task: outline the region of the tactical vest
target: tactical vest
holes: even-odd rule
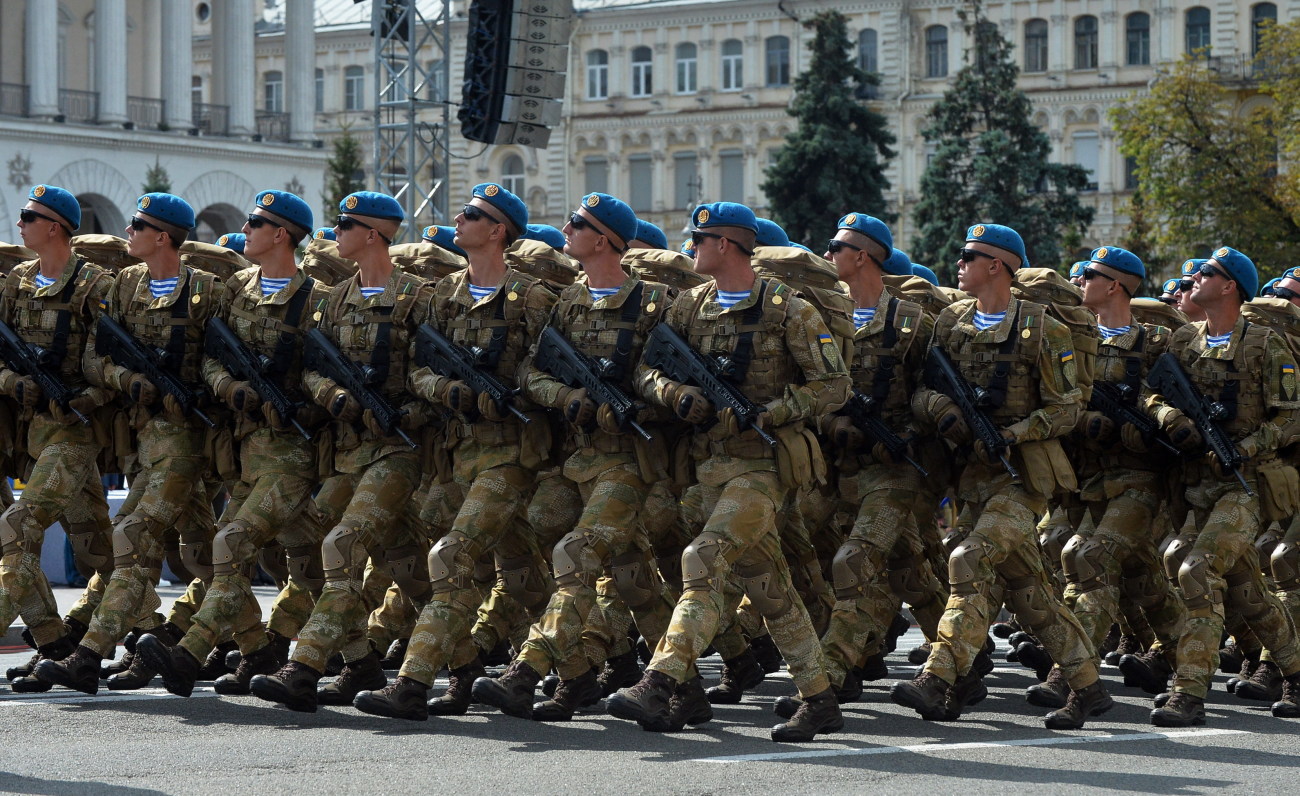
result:
[[[256,284],[260,277],[260,268],[251,268],[234,275],[229,285],[232,296],[229,308],[229,324],[236,334],[255,354],[268,358],[264,373],[293,399],[302,401],[302,338],[306,332],[303,321],[328,300],[328,293],[313,278],[307,277],[287,303],[277,304],[260,304],[260,287]],[[249,283],[255,283],[251,293],[248,288]]]
[[[970,311],[973,317],[975,299],[966,299],[953,303],[936,321],[935,342],[948,352],[965,378],[973,387],[981,388],[986,396],[983,407],[994,421],[1005,426],[1022,419],[1040,407],[1038,385],[1040,380],[1039,359],[1043,342],[1043,321],[1048,311],[1043,305],[1014,298],[1008,309],[1012,325],[1006,340],[999,344],[977,343],[973,337],[964,333],[958,334],[955,329],[958,319]]]
[[[390,280],[392,289],[379,296],[392,302],[388,304],[375,303],[375,298],[364,301],[360,306],[346,304],[344,299],[350,292],[350,282],[345,282],[333,289],[325,315],[331,327],[325,331],[338,346],[341,353],[353,362],[369,366],[374,371],[373,386],[387,398],[400,401],[406,394],[407,361],[410,341],[409,320],[419,288],[424,281],[410,274],[395,271],[395,279]]]
[[[794,293],[786,284],[762,279],[757,299],[751,307],[739,312],[732,311],[716,318],[701,318],[700,308],[713,292],[702,287],[694,297],[687,334],[688,342],[698,351],[719,361],[726,377],[741,388],[749,399],[761,405],[783,395],[786,385],[803,383],[803,372],[785,348],[784,327],[790,298]]]
[[[541,280],[509,267],[501,288],[489,302],[468,309],[453,300],[454,291],[461,283],[468,285],[468,272],[459,273],[440,281],[435,289],[434,312],[443,333],[454,342],[475,351],[479,356],[478,366],[488,370],[507,386],[516,387],[518,366],[527,352],[524,346],[518,344],[528,291],[535,289],[545,290]],[[516,344],[509,344],[513,331]]]
[[[86,305],[89,295],[100,280],[112,278],[103,268],[78,259],[66,284],[58,294],[40,297],[20,292],[23,279],[33,279],[39,271],[39,263],[34,261],[17,265],[4,284],[5,304],[9,309],[9,324],[24,340],[42,350],[43,365],[57,369],[69,387],[76,388],[87,385],[80,358],[89,333]]]
[[[874,398],[883,419],[890,424],[907,423],[910,419],[910,404],[912,391],[918,374],[906,374],[899,367],[913,346],[926,344],[915,342],[922,324],[923,310],[919,304],[889,296],[883,330],[871,336],[852,338],[849,371],[855,388]]]
[[[1013,297],[1037,303],[1045,307],[1051,316],[1066,326],[1072,337],[1076,382],[1086,403],[1090,398],[1100,334],[1095,314],[1082,305],[1082,293],[1057,272],[1044,268],[1022,268],[1017,273],[1012,285]]]
[[[123,314],[118,320],[141,344],[162,352],[161,365],[188,385],[202,384],[203,335],[215,301],[218,284],[213,275],[182,266],[179,294],[173,304],[165,310],[149,310],[149,302],[143,305],[134,301],[128,307],[116,308]],[[149,273],[146,266],[133,266],[121,272],[122,291],[130,296],[137,296],[143,286],[143,295],[148,296]]]
[[[553,311],[553,318],[576,349],[589,356],[607,364],[606,378],[617,383],[626,390],[632,390],[632,374],[639,357],[639,342],[643,342],[669,303],[667,286],[658,282],[637,281],[620,307],[598,308],[576,303],[575,299],[587,293],[588,289],[585,283],[567,287]]]
[[[1264,400],[1262,371],[1264,364],[1267,341],[1270,331],[1265,325],[1247,322],[1235,343],[1234,356],[1230,360],[1202,356],[1188,344],[1197,331],[1206,327],[1204,322],[1189,324],[1178,332],[1170,346],[1188,376],[1208,399],[1218,401],[1225,410],[1223,427],[1234,440],[1239,440],[1251,433],[1267,419],[1268,413]]]

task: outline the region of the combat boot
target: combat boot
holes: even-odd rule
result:
[[[1260,661],[1245,657],[1242,662],[1237,676],[1228,678],[1225,684],[1226,690],[1230,693],[1234,693],[1238,684],[1244,680],[1249,679],[1259,662]]]
[[[433,715],[464,715],[473,701],[472,690],[475,680],[487,676],[480,657],[477,657],[467,665],[449,670],[449,684],[442,696],[427,701],[428,712]]]
[[[945,714],[945,700],[949,686],[947,682],[927,670],[911,681],[899,682],[892,686],[890,692],[891,699],[897,704],[914,709],[926,720],[941,720]]]
[[[826,689],[819,693],[807,697],[793,716],[787,722],[774,726],[771,735],[773,740],[779,742],[811,742],[817,735],[839,731],[844,727],[843,717],[832,689]]]
[[[39,661],[34,670],[34,675],[43,681],[83,692],[92,695],[97,693],[99,686],[99,667],[103,657],[89,648],[80,645],[67,657],[59,661],[47,659]]]
[[[1030,686],[1026,691],[1026,700],[1029,704],[1039,707],[1053,709],[1063,708],[1067,706],[1070,690],[1066,677],[1060,667],[1054,667],[1045,682]]]
[[[278,656],[278,651],[273,643],[241,656],[241,658],[234,673],[221,676],[214,683],[214,691],[219,694],[229,696],[250,694],[250,682],[254,676],[274,674],[287,662]]]
[[[136,640],[140,634],[137,630],[133,629],[124,637],[122,644],[124,652],[120,659],[101,666],[100,678],[106,680],[115,675],[123,673],[130,668],[134,654]]]
[[[533,704],[536,687],[542,677],[528,664],[520,659],[511,662],[502,675],[498,678],[484,677],[477,678],[472,684],[472,696],[480,703],[495,707],[505,714],[519,718],[530,718],[534,715]]]
[[[6,678],[11,682],[24,677],[31,675],[37,663],[43,658],[39,651],[33,651],[31,656],[25,663],[6,669]]]
[[[846,672],[843,683],[838,687],[831,686],[835,692],[838,704],[854,703],[860,699],[863,691],[863,681],[869,676],[863,675],[863,668],[855,667]],[[887,674],[886,668],[886,675],[870,677],[871,681],[883,679]]]
[[[1071,690],[1065,707],[1047,714],[1044,721],[1047,729],[1058,730],[1081,729],[1089,717],[1101,715],[1113,707],[1113,701],[1101,682],[1099,681],[1079,690]]]
[[[917,665],[922,665],[926,663],[930,654],[931,648],[931,644],[928,640],[908,652],[907,659],[910,664]]]
[[[110,676],[106,682],[108,689],[114,691],[124,691],[137,690],[149,686],[157,673],[152,667],[148,666],[140,654],[136,652],[131,654],[131,664],[126,670]]]
[[[670,730],[670,702],[676,688],[676,683],[670,676],[648,668],[639,682],[631,687],[619,690],[607,700],[607,711],[616,717],[637,722],[644,729],[657,732]]]
[[[1271,706],[1271,712],[1274,717],[1283,718],[1300,718],[1300,672],[1284,678],[1281,698]]]
[[[860,667],[855,667],[854,671],[861,682],[872,682],[889,678],[889,673],[885,658],[886,653],[882,651],[867,658]]]
[[[605,661],[601,671],[597,677],[601,690],[602,697],[606,697],[621,688],[628,687],[638,682],[644,673],[638,662],[637,652],[630,650],[628,652],[609,658]]]
[[[357,694],[353,703],[355,708],[365,713],[378,716],[416,721],[426,721],[429,715],[427,703],[428,686],[413,679],[399,675],[392,683],[377,691],[363,691]]]
[[[597,704],[602,696],[595,669],[590,669],[583,674],[569,680],[560,680],[551,698],[533,704],[531,716],[534,720],[546,722],[571,720],[577,709]]]
[[[249,685],[251,693],[261,699],[282,704],[290,710],[312,713],[316,712],[318,703],[317,685],[323,674],[304,664],[291,660],[272,675],[257,675],[251,678]]]
[[[381,689],[387,685],[387,681],[378,652],[372,649],[363,658],[347,663],[340,673],[332,682],[317,688],[317,704],[333,706],[345,706],[352,705],[357,694],[363,691],[372,691]]]
[[[72,654],[75,650],[79,639],[74,639],[71,633],[45,645],[37,647],[31,658],[26,664],[8,669],[5,676],[13,683],[18,680],[31,678],[35,667],[39,661],[46,659],[53,660],[61,660]],[[30,693],[33,691],[19,691],[23,693]]]
[[[996,638],[1009,639],[1012,634],[1021,631],[1019,626],[1013,618],[1010,622],[996,622],[991,625],[990,631]]]
[[[765,674],[775,673],[780,670],[782,662],[782,656],[771,637],[767,634],[750,639],[750,647],[757,662]]]
[[[1279,700],[1282,695],[1283,678],[1279,669],[1275,664],[1269,661],[1260,661],[1248,679],[1239,680],[1233,693],[1239,698],[1259,701],[1272,702]]]
[[[1196,725],[1203,725],[1205,721],[1204,699],[1182,692],[1173,692],[1168,701],[1162,706],[1152,711],[1151,716],[1151,721],[1153,725],[1164,727],[1186,727]]]
[[[1117,623],[1112,623],[1111,627],[1099,646],[1098,651],[1099,657],[1104,659],[1111,653],[1117,651],[1121,636],[1121,632]]]
[[[1114,651],[1107,653],[1103,658],[1104,662],[1116,667],[1125,655],[1138,655],[1145,651],[1138,637],[1130,635],[1122,635]]]
[[[669,719],[670,731],[679,731],[687,725],[697,726],[713,719],[714,715],[712,707],[703,687],[701,677],[698,675],[677,685],[669,702]]]
[[[224,660],[224,664],[228,672],[232,672],[236,671],[242,659],[242,652],[237,648],[226,653]]]
[[[751,647],[733,659],[725,660],[719,685],[710,688],[705,692],[710,704],[739,704],[745,691],[752,689],[764,681],[766,674]]]
[[[1146,693],[1153,695],[1161,694],[1167,689],[1169,678],[1173,673],[1173,669],[1170,665],[1164,652],[1158,649],[1152,649],[1137,655],[1127,654],[1120,658],[1118,667],[1124,678],[1124,685],[1128,687],[1139,687]]]
[[[1227,644],[1219,650],[1219,667],[1222,672],[1226,674],[1239,674],[1246,657],[1234,641]]]
[[[226,659],[231,651],[237,652],[237,644],[233,641],[225,641],[213,648],[198,671],[197,679],[201,681],[213,681],[217,678],[234,670],[235,667],[227,667]]]
[[[959,677],[956,683],[947,690],[944,701],[944,714],[941,720],[948,721],[957,721],[967,707],[972,707],[985,699],[989,693],[981,675],[971,672],[965,676]]]
[[[388,671],[399,671],[405,657],[406,651],[409,645],[409,638],[399,638],[391,644],[381,662],[383,670]]]
[[[891,621],[890,625],[886,632],[882,650],[885,655],[894,652],[897,647],[897,640],[910,629],[911,623],[900,613],[896,613]]]
[[[186,650],[178,645],[170,647],[165,645],[153,635],[146,633],[139,638],[136,647],[136,654],[146,666],[160,674],[166,690],[176,695],[186,697],[191,695],[201,667],[199,662]]]
[[[992,655],[996,648],[996,645],[992,638],[986,636],[986,640],[982,648],[976,655],[972,663],[971,671],[981,679],[994,671],[995,665]]]
[[[1024,666],[1034,670],[1036,675],[1040,682],[1044,682],[1054,666],[1054,661],[1044,648],[1033,642],[1022,642],[1016,649],[1019,662]]]

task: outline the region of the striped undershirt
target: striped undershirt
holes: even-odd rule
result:
[[[371,298],[380,295],[384,292],[385,288],[384,286],[374,287],[368,287],[362,286],[360,289],[364,298]]]
[[[491,295],[496,288],[491,286],[486,287],[468,284],[469,291],[475,302],[479,301]]]
[[[267,296],[274,295],[287,286],[292,277],[280,278],[268,278],[262,275],[260,279],[262,296]]]
[[[56,279],[45,276],[39,273],[37,273],[34,278],[35,283],[38,289],[41,289],[53,285],[56,281]]]
[[[1002,323],[1005,318],[1006,312],[996,313],[985,313],[977,310],[974,317],[973,322],[976,328],[980,330],[986,330],[994,327]]]
[[[854,313],[853,320],[856,328],[862,328],[875,319],[876,308],[872,307],[868,308],[855,308]]]
[[[593,288],[589,287],[589,292],[594,303],[595,302],[614,296],[619,291],[620,287],[604,288]]]
[[[1099,326],[1099,331],[1102,338],[1107,339],[1125,334],[1131,330],[1132,324],[1121,327],[1113,327]]]
[[[179,276],[166,279],[150,279],[149,282],[150,291],[153,298],[161,298],[170,295],[175,289],[177,285]]]
[[[1232,334],[1233,333],[1230,331],[1221,335],[1211,335],[1207,333],[1206,341],[1208,347],[1216,347],[1225,346],[1229,344]]]
[[[750,295],[750,291],[724,291],[718,290],[716,301],[719,305],[725,309],[730,308]]]

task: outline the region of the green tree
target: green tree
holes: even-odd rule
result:
[[[333,218],[341,201],[350,194],[364,189],[364,165],[362,160],[360,143],[345,126],[341,136],[333,142],[331,156],[327,159],[325,192],[322,198],[325,204],[325,218]]]
[[[166,169],[161,166],[160,160],[156,157],[155,164],[146,170],[145,181],[142,187],[142,193],[171,193],[170,177]]]
[[[965,52],[965,65],[956,75],[952,86],[928,112],[923,137],[935,152],[922,176],[914,219],[919,232],[913,243],[914,260],[929,263],[947,284],[955,284],[955,257],[969,225],[981,222],[1001,223],[1015,228],[1025,241],[1030,265],[1059,268],[1094,216],[1094,209],[1083,205],[1078,195],[1089,179],[1081,166],[1050,163],[1050,139],[1031,122],[1032,106],[1028,96],[1016,86],[1019,70],[1013,58],[1013,48],[975,2],[959,12],[968,35],[973,34],[973,47]]]
[[[861,70],[851,52],[853,48],[844,15],[832,10],[818,13],[803,25],[815,32],[808,69],[796,78],[794,98],[788,113],[799,121],[797,129],[785,137],[762,186],[775,221],[783,226],[792,240],[817,245],[832,235],[839,217],[849,212],[864,212],[892,222],[883,193],[890,185],[884,174],[886,160],[892,157],[895,138],[885,117],[858,98],[880,83],[878,75]]]

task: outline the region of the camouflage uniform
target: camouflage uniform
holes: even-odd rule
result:
[[[723,423],[693,434],[692,454],[697,463],[699,516],[706,517],[702,531],[685,550],[682,559],[684,587],[666,634],[659,642],[649,668],[682,683],[695,676],[694,663],[718,630],[725,602],[724,584],[734,567],[747,596],[764,618],[801,694],[819,694],[828,688],[822,653],[808,614],[795,591],[777,532],[778,513],[787,509],[793,490],[825,472],[819,446],[806,424],[843,405],[848,396],[849,380],[841,354],[817,310],[780,282],[755,279],[750,295],[726,310],[716,302],[717,286],[711,282],[683,292],[663,320],[703,355],[733,357],[739,345],[748,339],[752,358],[736,382],[750,400],[766,407],[766,422],[778,440],[778,450],[766,445],[752,429],[730,436]],[[643,363],[638,370],[639,393],[654,406],[668,407],[677,384]]]

